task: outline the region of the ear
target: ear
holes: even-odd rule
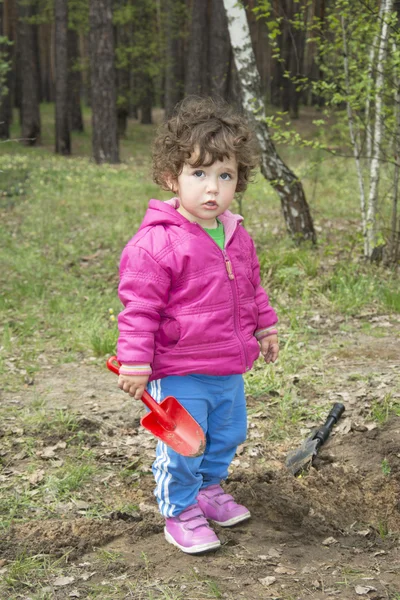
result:
[[[168,174],[165,178],[166,185],[167,185],[170,190],[174,193],[177,193],[178,191],[178,184],[176,179],[170,174]]]

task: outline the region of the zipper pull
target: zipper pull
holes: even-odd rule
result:
[[[224,254],[226,269],[230,280],[232,280],[235,278],[234,275],[231,263],[228,256],[224,250],[223,254]]]

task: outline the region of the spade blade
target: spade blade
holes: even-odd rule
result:
[[[288,454],[285,465],[294,476],[303,469],[313,458],[317,454],[318,446],[318,439],[306,439],[300,447],[293,451]]]
[[[300,472],[313,458],[317,453],[320,447],[325,443],[329,436],[333,427],[337,422],[339,420],[345,409],[344,405],[340,403],[335,403],[332,408],[324,424],[313,432],[311,436],[298,448],[288,454],[286,461],[286,466],[294,476],[295,475]]]

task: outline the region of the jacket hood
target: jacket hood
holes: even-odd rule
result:
[[[178,198],[175,197],[167,201],[161,201],[154,199],[150,200],[147,210],[139,230],[149,226],[153,226],[161,224],[166,225],[172,225],[184,227],[191,223],[177,211],[180,204]],[[243,217],[239,214],[235,214],[228,210],[217,217],[224,225],[226,241],[228,241],[233,234],[238,224],[243,221]]]

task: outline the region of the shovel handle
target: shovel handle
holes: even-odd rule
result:
[[[156,415],[157,419],[162,426],[168,431],[172,431],[176,429],[176,424],[171,418],[160,406],[148,392],[144,390],[141,400],[147,407],[150,411]],[[116,356],[113,356],[108,359],[106,364],[108,369],[118,375],[119,375],[119,368],[122,364],[117,360]]]
[[[330,412],[326,420],[325,424],[316,431],[312,439],[317,440],[317,444],[316,449],[317,449],[325,443],[329,436],[331,432],[333,427],[337,422],[339,420],[345,409],[344,405],[340,403],[335,403]]]

